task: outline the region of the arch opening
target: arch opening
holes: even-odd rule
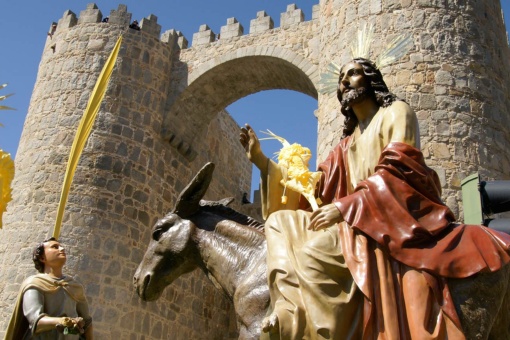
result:
[[[299,66],[292,62],[278,57],[257,55],[259,56],[247,56],[231,59],[213,66],[197,76],[192,71],[189,75],[189,79],[193,79],[187,87],[183,86],[183,90],[175,96],[164,119],[163,138],[178,145],[189,159],[193,158],[192,144],[202,133],[216,114],[238,100],[252,94],[268,90],[292,90],[306,95],[317,100],[317,92],[315,84],[318,79],[314,79],[303,70],[302,57]],[[194,71],[200,73],[200,69]],[[188,67],[183,63],[183,67]],[[310,66],[305,62],[306,66]]]

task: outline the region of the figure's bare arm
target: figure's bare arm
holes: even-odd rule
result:
[[[57,317],[43,316],[37,323],[37,325],[34,333],[37,334],[55,329],[57,325],[61,323],[63,319],[62,317]]]
[[[64,317],[57,317],[43,316],[37,323],[35,334],[37,334],[55,329],[55,328],[62,333],[65,327],[73,329],[80,333],[85,333],[83,328],[85,324],[83,318],[79,317],[74,318]]]
[[[257,136],[249,124],[245,124],[245,127],[241,127],[240,139],[239,139],[241,143],[245,149],[249,160],[260,170],[262,175],[265,176],[267,175],[267,168],[268,158],[264,154],[261,149],[260,142]]]
[[[93,338],[93,325],[91,324],[86,330],[84,336],[85,334],[85,339],[88,340],[93,340],[94,336]]]
[[[92,320],[91,316],[90,315],[88,306],[88,302],[86,300],[78,303],[77,304],[76,309],[79,316],[84,320],[82,328],[84,329],[84,333],[85,339],[90,340],[88,339],[93,339]]]

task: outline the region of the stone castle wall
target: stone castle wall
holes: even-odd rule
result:
[[[376,25],[375,54],[381,51],[385,42],[401,31],[412,31],[416,47],[399,62],[382,70],[389,88],[407,101],[417,112],[420,122],[422,148],[429,164],[439,172],[446,202],[457,215],[461,213],[459,186],[462,178],[475,170],[490,178],[507,179],[510,175],[510,136],[506,129],[510,104],[510,54],[499,3],[474,0],[326,0],[314,6],[311,20],[306,21],[300,9],[291,4],[281,16],[279,28],[265,12],[258,12],[247,33],[235,18],[229,18],[218,36],[204,24],[193,37],[190,49],[187,39],[174,29],[162,32],[155,15],[141,20],[141,32],[127,29],[132,17],[123,4],[109,14],[109,23],[102,23],[103,14],[93,3],[77,16],[69,11],[59,20],[56,32],[46,43],[17,156],[13,200],[5,217],[3,245],[0,249],[0,337],[5,326],[21,281],[34,272],[29,254],[35,243],[45,238],[54,222],[65,165],[76,127],[101,69],[118,36],[123,33],[123,44],[105,99],[75,175],[60,238],[71,249],[66,271],[84,283],[94,319],[96,336],[101,339],[124,338],[179,339],[208,337],[214,339],[237,338],[232,304],[198,272],[185,276],[168,287],[158,302],[145,303],[138,298],[130,282],[148,244],[151,225],[172,208],[178,194],[197,170],[208,160],[218,165],[207,199],[235,196],[234,208],[254,214],[253,207],[239,205],[243,192],[249,192],[251,167],[238,144],[238,126],[223,109],[231,103],[251,93],[278,88],[295,90],[318,99],[318,159],[323,159],[340,138],[342,121],[338,116],[338,103],[334,94],[320,95],[316,90],[320,72],[324,72],[329,62],[347,62],[349,37],[366,21]]]

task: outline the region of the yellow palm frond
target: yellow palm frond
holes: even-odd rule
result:
[[[278,136],[268,129],[267,132],[263,131],[260,131],[263,133],[270,136],[271,137],[262,138],[259,140],[269,140],[274,139],[280,141],[284,147],[286,147],[290,145],[288,141],[282,137]]]
[[[7,205],[12,199],[11,193],[12,193],[11,183],[14,177],[14,163],[9,153],[5,152],[0,149],[0,230],[2,227],[2,214],[7,210]]]
[[[286,188],[288,188],[301,194],[308,200],[313,210],[318,209],[318,205],[314,196],[316,185],[321,176],[321,172],[311,172],[308,167],[308,162],[311,157],[311,153],[310,149],[297,143],[290,144],[287,140],[282,137],[278,136],[269,130],[266,130],[269,132],[262,132],[271,136],[260,140],[271,139],[275,139],[281,142],[283,146],[277,154],[278,158],[278,164],[286,169],[287,177],[281,180],[281,184]],[[286,203],[285,193],[281,202]]]
[[[15,110],[15,109],[8,106],[0,105],[0,110]],[[14,94],[6,94],[8,95],[4,95],[0,96],[0,101],[2,101],[8,98]],[[7,86],[6,82],[5,84],[0,84],[0,90],[6,87]],[[0,123],[0,127],[3,127],[3,124]]]
[[[108,85],[109,80],[113,71],[122,40],[122,35],[117,41],[113,49],[100,74],[90,97],[86,108],[77,130],[70,153],[62,187],[55,225],[53,231],[53,237],[58,238],[60,234],[60,229],[64,211],[73,177],[79,160],[87,139],[90,133]]]

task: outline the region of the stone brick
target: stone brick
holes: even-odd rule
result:
[[[426,33],[422,33],[420,36],[421,49],[426,50],[433,50],[434,48],[434,44],[431,36],[430,35]]]
[[[411,84],[421,85],[424,84],[425,80],[425,74],[422,72],[416,72],[418,73],[413,73],[411,77]],[[416,91],[411,91],[414,92]]]
[[[78,21],[76,17],[76,14],[69,10],[67,10],[64,14],[64,15],[58,22],[56,32],[59,32],[61,29],[74,27],[77,23]]]
[[[398,86],[409,84],[409,80],[410,80],[412,76],[412,72],[407,70],[403,70],[405,71],[399,71],[397,74],[395,81],[395,85]]]
[[[295,4],[292,4],[287,6],[287,11],[281,14],[280,18],[280,22],[282,27],[289,25],[296,24],[304,21],[305,18],[302,10],[298,8]]]
[[[151,35],[155,37],[158,37],[161,31],[161,27],[162,26],[157,23],[157,16],[156,16],[152,14],[148,17],[142,19],[140,23],[140,27],[142,31]]]
[[[370,1],[370,14],[373,15],[381,13],[382,9],[382,1],[380,0],[374,0]]]
[[[401,9],[402,3],[401,5],[401,0],[386,0],[384,1],[383,2],[383,7],[385,10],[392,11]]]
[[[214,32],[206,25],[201,25],[199,31],[199,32],[193,34],[192,46],[197,46],[207,44],[212,42],[215,41],[216,36]]]
[[[262,32],[274,28],[274,23],[271,17],[267,15],[265,11],[259,11],[256,18],[251,20],[250,23],[250,29],[249,34]]]
[[[442,189],[443,188],[447,186],[446,173],[445,169],[436,167],[431,167],[437,174],[439,178]]]
[[[432,153],[433,157],[435,157],[439,159],[449,159],[451,156],[448,148],[446,144],[442,143],[432,144]]]
[[[454,81],[451,73],[447,71],[439,70],[438,70],[435,75],[435,80],[437,84],[442,85],[453,85],[454,83]]]
[[[91,3],[87,5],[87,9],[85,10],[80,12],[79,18],[78,20],[78,24],[91,23],[96,23],[100,22],[102,18],[102,14],[100,10],[98,8],[96,4]]]
[[[122,184],[120,180],[109,180],[107,183],[106,188],[110,191],[116,192],[117,191],[120,189],[121,185]]]
[[[452,133],[453,136],[458,137],[463,137],[467,135],[469,129],[467,125],[463,123],[456,123],[458,124],[453,124],[451,129]]]
[[[127,6],[122,4],[120,4],[117,10],[111,10],[108,23],[111,24],[115,24],[120,25],[126,27],[131,23],[131,13],[127,13]]]
[[[418,0],[416,1],[418,6],[427,8],[432,7],[436,7],[438,0]]]
[[[230,18],[226,20],[228,21],[226,26],[222,26],[220,30],[220,39],[227,39],[235,37],[242,36],[244,32],[244,29],[242,25],[238,22],[236,18]]]
[[[370,0],[362,0],[359,2],[358,9],[358,13],[360,17],[365,17],[369,15],[370,13]]]
[[[115,276],[119,274],[121,269],[120,264],[118,261],[111,261],[108,265],[105,271],[105,274],[111,276]]]
[[[412,0],[401,0],[402,7],[405,8],[410,7],[412,3]]]
[[[104,170],[110,170],[112,166],[112,157],[110,156],[104,155],[99,157],[98,156],[95,166],[96,168]]]
[[[421,95],[420,96],[420,102],[419,106],[423,109],[434,109],[437,107],[436,96],[431,94],[423,94]]]
[[[142,203],[146,203],[148,201],[149,197],[147,194],[141,191],[138,190],[134,192],[133,197],[136,200]]]
[[[149,216],[146,212],[142,211],[139,211],[138,214],[138,220],[142,222],[145,226],[150,226],[150,221]]]

